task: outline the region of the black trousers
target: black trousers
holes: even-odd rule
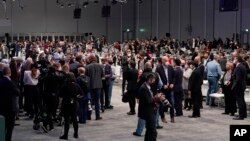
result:
[[[6,135],[5,133],[6,137],[6,141],[11,141],[12,137],[12,133],[14,128],[15,120],[15,113],[14,112],[11,114],[1,114],[0,112],[0,115],[3,115],[5,118],[5,125]]]
[[[110,106],[109,95],[109,90],[110,84],[108,84],[105,82],[103,82],[103,91],[101,95],[101,107],[106,107]]]
[[[192,102],[193,106],[193,112],[192,116],[200,116],[200,98],[201,100],[200,96],[201,98],[200,91],[191,91]]]
[[[146,119],[146,131],[144,141],[154,141],[158,140],[155,138],[157,138],[157,134],[155,121],[154,116],[152,118],[148,119]]]
[[[38,114],[40,112],[41,108],[41,99],[38,88],[36,87],[38,86],[26,85],[25,86],[25,103],[27,111],[28,114],[32,117],[36,114]]]
[[[75,135],[76,134],[78,134],[78,128],[77,113],[77,109],[75,105],[66,105],[68,106],[64,106],[67,108],[63,110],[63,116],[65,121],[64,126],[64,135],[68,137],[68,134],[70,126],[70,121],[72,121],[74,130]]]
[[[188,92],[188,90],[184,90],[184,108],[186,108],[191,109],[192,107],[192,102],[191,97]]]
[[[53,122],[52,118],[54,114],[54,110],[55,112],[57,108],[57,98],[56,93],[52,93],[50,92],[48,93],[47,93],[44,99],[44,101],[46,106],[46,110],[47,116],[46,122],[44,126],[47,127],[48,124],[51,130],[52,129],[54,128],[53,123]]]
[[[130,112],[135,113],[136,100],[135,96],[136,92],[130,91],[128,91],[129,97],[129,102]]]
[[[239,111],[239,117],[242,118],[246,118],[247,116],[247,112],[246,105],[244,97],[244,90],[234,89],[233,91],[236,96],[236,100],[238,105]]]
[[[174,92],[174,96],[175,104],[176,115],[183,115],[182,106],[182,104],[183,92]]]
[[[223,92],[225,96],[224,95],[225,103],[225,113],[229,113],[233,114],[237,112],[236,102],[236,98],[234,93],[232,92],[231,87],[232,86],[223,86],[222,88],[222,92]]]
[[[123,75],[122,84],[122,94],[124,94],[127,80],[127,72],[123,72],[122,75]]]

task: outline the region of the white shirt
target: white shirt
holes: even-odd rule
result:
[[[24,85],[30,85],[34,86],[38,84],[38,76],[40,75],[40,71],[38,71],[37,76],[34,78],[32,78],[31,73],[31,71],[25,71],[24,74],[24,78],[23,79]]]
[[[169,82],[168,77],[168,67],[163,66],[165,67],[163,67],[164,69],[167,80],[167,82]]]

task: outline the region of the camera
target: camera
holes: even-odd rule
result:
[[[165,98],[162,102],[163,106],[166,107],[170,107],[171,109],[172,106],[168,100],[166,99]]]

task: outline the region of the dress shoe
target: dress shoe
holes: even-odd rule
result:
[[[137,113],[133,112],[128,112],[127,115],[135,115]]]
[[[166,119],[164,118],[161,119],[163,123],[168,123]]]
[[[65,135],[62,136],[61,135],[59,139],[68,140],[68,137]]]
[[[230,114],[226,112],[225,112],[221,114],[228,115]]]
[[[183,116],[183,114],[176,114],[176,118],[177,117]]]
[[[14,126],[20,126],[20,123],[15,123]]]
[[[101,109],[102,114],[103,113],[105,112],[105,108],[103,106]]]
[[[96,120],[102,120],[102,117],[97,117]]]
[[[113,109],[114,108],[111,104],[110,106],[106,106],[105,109]]]
[[[78,138],[78,133],[74,133],[74,138],[78,139],[76,138]]]
[[[133,132],[133,135],[136,136],[141,137],[141,135],[136,132]]]
[[[156,129],[163,129],[163,126],[156,126]]]
[[[239,117],[237,118],[233,118],[233,120],[244,120],[244,118],[243,117]]]
[[[171,118],[171,123],[175,123],[175,122],[174,118]]]
[[[187,116],[190,118],[199,118],[201,116]]]

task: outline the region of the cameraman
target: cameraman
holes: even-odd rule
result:
[[[139,88],[139,108],[138,113],[139,117],[146,121],[146,128],[145,141],[156,141],[157,135],[155,120],[155,113],[154,115],[155,110],[157,107],[156,103],[165,100],[164,96],[161,94],[156,94],[154,97],[153,91],[152,93],[151,86],[153,86],[155,84],[156,80],[157,77],[153,74],[149,74],[146,78],[146,82]]]
[[[54,129],[52,118],[52,117],[56,115],[58,94],[58,91],[64,82],[65,80],[65,76],[59,73],[63,73],[59,71],[59,65],[57,64],[53,64],[53,66],[49,68],[48,72],[45,77],[44,80],[44,88],[45,95],[44,100],[45,105],[47,114],[47,117],[45,125],[46,131],[47,129],[47,124],[48,124],[50,128],[48,129],[50,130]]]

